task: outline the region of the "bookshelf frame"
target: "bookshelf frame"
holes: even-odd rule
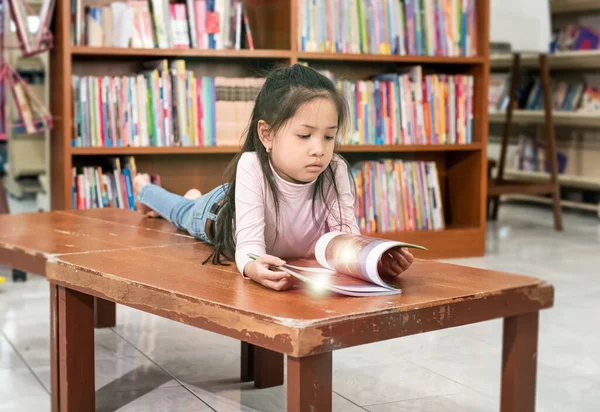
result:
[[[490,66],[489,45],[489,0],[476,0],[477,57],[436,57],[302,52],[297,49],[298,0],[246,0],[253,33],[256,50],[139,49],[75,46],[71,44],[69,2],[57,2],[55,14],[55,46],[50,55],[51,77],[51,109],[55,124],[51,137],[51,202],[53,210],[71,208],[72,166],[101,164],[110,156],[135,155],[138,169],[151,173],[160,173],[164,187],[179,194],[194,186],[205,192],[223,182],[223,173],[239,147],[129,147],[121,148],[71,147],[73,125],[71,81],[72,74],[109,74],[124,70],[142,60],[165,58],[171,59],[180,58],[215,66],[215,76],[232,76],[245,66],[272,62],[290,64],[306,61],[317,67],[331,65],[351,71],[360,77],[385,72],[392,68],[419,64],[436,72],[470,74],[474,76],[473,143],[456,145],[371,145],[341,146],[338,151],[351,162],[386,157],[399,159],[435,161],[438,166],[447,229],[439,231],[424,231],[377,233],[371,235],[421,244],[428,247],[430,251],[416,255],[427,258],[481,256],[485,252],[488,123],[487,102]]]

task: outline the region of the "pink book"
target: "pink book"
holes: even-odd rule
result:
[[[197,78],[196,87],[197,111],[197,122],[198,122],[197,126],[198,134],[197,133],[198,141],[198,146],[204,146],[204,134],[203,121],[204,113],[203,115],[202,88],[202,83],[203,85],[202,77]]]
[[[170,23],[169,25],[171,32],[171,36],[173,40],[173,44],[175,48],[181,48],[181,42],[179,26],[179,22],[177,17],[176,4],[170,3],[169,6]]]
[[[182,3],[176,4],[176,13],[178,24],[180,28],[181,44],[181,48],[190,49],[190,42],[188,24],[187,12],[186,5]]]
[[[109,99],[109,109],[110,125],[112,144],[113,148],[117,145],[116,136],[116,128],[115,119],[116,115],[115,110],[114,78],[110,76],[109,81],[108,89]]]
[[[206,22],[206,0],[196,0],[194,3],[195,12],[196,20],[196,31],[198,48],[203,49],[207,49],[208,47],[207,37],[205,32]]]

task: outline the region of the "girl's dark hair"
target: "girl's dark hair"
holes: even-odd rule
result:
[[[286,67],[277,68],[270,72],[256,99],[243,147],[227,168],[226,175],[230,176],[230,184],[223,205],[218,214],[213,242],[215,247],[213,252],[204,263],[212,259],[212,264],[223,264],[222,258],[233,260],[235,256],[234,223],[236,214],[235,207],[236,172],[238,162],[244,152],[256,152],[265,177],[273,196],[276,214],[276,222],[279,223],[279,194],[269,162],[269,156],[258,135],[258,123],[261,119],[268,124],[273,135],[291,119],[302,105],[317,98],[328,98],[335,104],[338,114],[338,136],[343,136],[347,127],[348,109],[347,102],[342,92],[338,91],[332,81],[312,68],[299,64]],[[318,198],[326,205],[326,214],[331,212],[326,201],[327,191],[332,189],[339,201],[339,193],[335,179],[335,172],[332,161],[315,182],[312,200],[313,219],[317,224],[319,220],[315,214],[315,205]],[[341,231],[341,207],[338,200],[340,227]]]

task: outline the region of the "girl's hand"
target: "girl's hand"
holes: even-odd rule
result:
[[[280,266],[285,264],[286,262],[272,255],[264,254],[254,261],[249,262],[244,269],[244,274],[251,279],[264,286],[279,291],[286,290],[293,286],[293,277],[287,273],[282,271],[274,271],[270,269],[271,265],[276,266]]]
[[[407,270],[413,262],[414,259],[412,254],[405,248],[394,248],[385,253],[382,257],[382,259],[378,266],[379,273],[385,275],[395,277]]]

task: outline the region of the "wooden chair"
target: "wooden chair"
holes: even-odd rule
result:
[[[520,54],[514,54],[511,72],[511,81],[509,95],[509,102],[507,110],[497,176],[494,181],[491,177],[491,168],[496,164],[488,162],[488,216],[493,220],[497,219],[500,195],[514,193],[533,195],[551,194],[553,201],[554,227],[558,231],[562,231],[563,227],[560,203],[560,187],[558,179],[558,165],[554,125],[552,121],[552,108],[550,92],[550,80],[547,56],[542,54],[539,58],[544,110],[545,114],[544,131],[546,142],[546,158],[550,166],[550,180],[546,182],[516,182],[504,180],[504,172],[511,125],[517,85],[519,80],[520,62]]]

